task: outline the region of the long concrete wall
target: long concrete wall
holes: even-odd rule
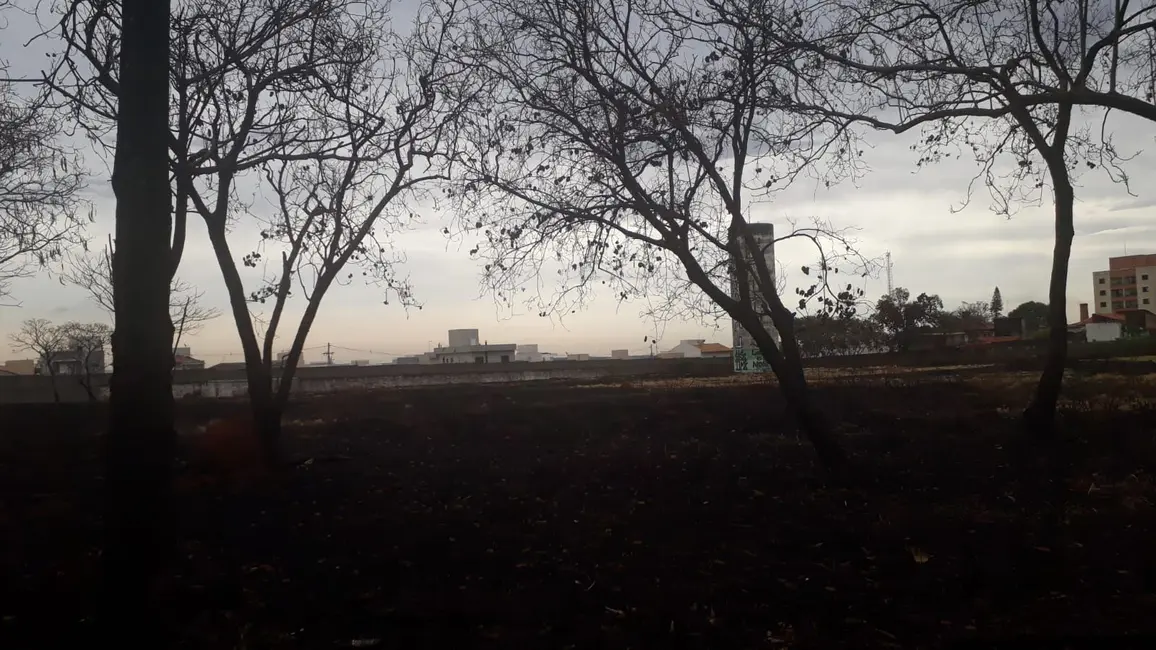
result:
[[[311,393],[358,389],[427,386],[466,383],[505,383],[542,380],[588,380],[611,377],[678,376],[718,376],[732,373],[731,358],[716,359],[669,359],[521,362],[501,364],[457,364],[358,366],[307,366],[299,369],[294,384],[294,392]],[[1042,358],[1046,353],[1046,341],[1026,341],[1021,343],[968,349],[814,358],[803,362],[810,367],[931,366],[982,363],[1006,364]],[[178,398],[197,396],[225,398],[246,396],[247,388],[244,370],[207,370],[179,371],[174,376],[174,396]],[[1102,343],[1072,343],[1069,347],[1069,359],[1078,360],[1149,356],[1156,355],[1156,336]],[[0,403],[47,403],[53,401],[52,381],[49,377],[0,375]],[[87,393],[75,377],[61,376],[55,381],[63,402],[81,402],[89,400]],[[108,375],[93,377],[95,392],[106,399]]]
[[[294,393],[317,393],[356,389],[388,388],[469,383],[505,383],[546,380],[588,380],[617,377],[670,376],[717,376],[731,373],[731,359],[670,359],[522,362],[494,364],[395,365],[373,366],[309,366],[298,369],[293,388]],[[179,371],[174,374],[174,397],[179,398],[190,397],[221,398],[240,397],[248,394],[244,370],[207,370]],[[53,401],[52,379],[44,376],[0,376],[0,403],[44,403]],[[87,393],[75,377],[57,377],[56,382],[62,401],[79,402],[88,400]],[[94,391],[104,399],[108,393],[108,375],[93,377]]]
[[[818,357],[804,360],[804,366],[819,368],[849,368],[879,366],[921,367],[991,363],[1004,364],[1045,358],[1047,351],[1047,340],[1026,340],[1014,342],[983,346],[907,352]],[[1068,360],[1093,360],[1151,356],[1156,354],[1156,337],[1139,337],[1106,342],[1094,342],[1074,341],[1068,344]]]

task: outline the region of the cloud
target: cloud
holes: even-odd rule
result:
[[[1116,205],[1108,210],[1112,212],[1128,211],[1152,207],[1156,207],[1156,196],[1144,199],[1138,199]]]

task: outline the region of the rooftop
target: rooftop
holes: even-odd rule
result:
[[[511,343],[509,344],[485,344],[462,346],[452,346],[438,347],[434,349],[434,353],[439,354],[465,353],[478,352],[515,351],[518,345]]]

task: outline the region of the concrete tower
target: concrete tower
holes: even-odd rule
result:
[[[767,364],[750,334],[736,321],[732,320],[733,350],[734,368],[736,372],[770,372],[770,368]],[[773,284],[775,276],[774,237],[773,223],[752,223],[747,225],[757,245],[760,248]],[[754,304],[760,305],[762,301],[753,269],[739,269],[748,272],[750,277],[751,299]],[[764,325],[777,343],[780,339],[777,331],[774,327],[769,316],[761,316]],[[731,276],[731,296],[737,300],[739,296],[737,276]],[[745,257],[751,254],[743,247]]]

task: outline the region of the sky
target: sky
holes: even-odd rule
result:
[[[1025,206],[1009,219],[992,211],[986,189],[977,188],[969,205],[959,210],[976,169],[970,160],[948,161],[914,172],[917,154],[909,149],[919,134],[900,135],[869,133],[865,160],[871,171],[858,181],[828,188],[805,181],[750,207],[751,220],[775,223],[781,229],[789,219],[827,218],[837,227],[855,228],[860,250],[871,258],[891,253],[895,286],[939,295],[950,310],[964,301],[989,300],[996,285],[1000,288],[1006,311],[1027,300],[1047,301],[1052,243],[1051,200],[1038,207]],[[337,363],[364,359],[379,363],[445,343],[448,328],[478,328],[482,339],[492,343],[538,344],[543,352],[604,354],[621,347],[643,354],[651,349],[644,339],[658,337],[661,351],[691,337],[730,344],[729,322],[717,327],[691,322],[656,323],[643,317],[645,302],[617,303],[611,295],[595,295],[583,311],[545,320],[527,308],[513,314],[499,311],[491,297],[481,293],[480,266],[468,258],[469,242],[449,241],[441,232],[446,216],[425,208],[422,222],[396,238],[395,246],[407,256],[401,272],[409,278],[422,310],[383,304],[380,289],[355,283],[334,287],[326,297],[306,344],[305,362],[319,362],[327,344],[332,345]],[[1130,193],[1097,170],[1083,172],[1077,188],[1076,231],[1068,285],[1068,320],[1075,320],[1080,302],[1092,302],[1092,271],[1106,269],[1109,255],[1156,253],[1156,186],[1146,179],[1156,178],[1156,124],[1117,115],[1108,120],[1122,154],[1136,154],[1125,167],[1133,181]],[[220,309],[223,314],[188,341],[194,356],[210,363],[243,360],[223,284],[201,223],[191,216],[186,250],[178,276],[205,291],[205,302]],[[110,320],[79,288],[62,285],[51,273],[13,282],[13,297],[20,307],[0,307],[0,359],[27,358],[29,353],[12,350],[7,338],[25,319],[46,318],[56,322]],[[88,233],[97,248],[113,228],[114,201],[103,162],[90,155],[90,195],[97,218]],[[12,18],[0,38],[0,54],[15,75],[40,65],[45,45],[27,47],[5,34],[28,32]],[[258,239],[256,228],[242,224],[230,236],[235,255],[244,255]],[[790,284],[800,265],[814,262],[810,251],[779,250]],[[882,273],[864,284],[868,298],[886,293],[886,275]],[[258,271],[242,269],[249,287],[260,278]],[[278,348],[288,348],[289,335],[278,338]],[[300,305],[291,305],[288,314],[300,314]]]

